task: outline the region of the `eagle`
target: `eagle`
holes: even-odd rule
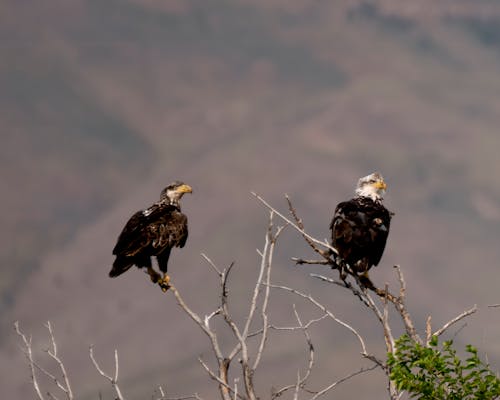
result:
[[[367,176],[360,178],[355,191],[356,196],[349,200],[338,204],[330,225],[332,237],[332,246],[339,252],[336,261],[342,275],[346,263],[350,271],[358,276],[365,287],[374,288],[368,276],[368,272],[372,266],[377,266],[381,260],[389,233],[391,219],[393,214],[382,203],[387,186],[381,174],[376,172]]]
[[[112,253],[116,256],[109,276],[113,278],[122,274],[134,265],[140,268],[146,268],[152,282],[159,284],[163,291],[168,290],[170,278],[167,274],[169,256],[173,247],[183,247],[188,237],[188,221],[186,215],[181,212],[180,200],[185,193],[192,193],[192,187],[182,182],[176,181],[162,190],[159,201],[153,204],[145,210],[137,211],[128,221],[119,236]],[[163,277],[152,267],[151,257],[156,257],[160,271],[163,272]]]

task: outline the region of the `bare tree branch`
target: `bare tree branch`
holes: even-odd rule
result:
[[[218,275],[218,276],[222,276],[222,273],[215,264],[212,260],[203,253],[201,253],[201,255],[215,271]]]
[[[179,293],[175,286],[170,283],[170,290],[174,295],[179,305],[191,318],[208,337],[211,343],[211,346],[218,363],[219,373],[217,379],[220,384],[219,387],[221,395],[224,400],[231,400],[229,392],[230,388],[227,382],[228,376],[228,364],[223,355],[219,345],[216,333],[209,327],[208,322],[201,319],[199,315],[194,312],[191,308],[189,308]]]
[[[270,219],[267,239],[269,242],[269,246],[265,247],[265,251],[263,253],[262,261],[266,276],[265,280],[263,301],[262,303],[261,312],[262,326],[263,326],[261,339],[254,364],[253,364],[252,368],[255,372],[259,364],[268,336],[268,316],[267,311],[269,302],[271,277],[271,273],[273,262],[273,256],[276,243],[280,235],[285,230],[286,226],[279,227],[274,235],[272,231],[272,213],[270,213]]]
[[[270,287],[273,288],[284,290],[297,295],[307,300],[313,304],[318,308],[324,313],[326,314],[333,320],[342,326],[343,326],[356,336],[359,342],[364,356],[368,355],[367,349],[364,340],[357,330],[347,323],[339,319],[330,311],[323,305],[316,300],[310,295],[305,294],[295,289],[281,285],[277,285],[271,284]]]
[[[298,265],[302,265],[306,264],[313,265],[331,265],[331,261],[327,260],[313,260],[305,259],[294,257],[292,257],[291,260],[295,262]]]
[[[346,376],[334,382],[322,390],[318,392],[312,397],[311,396],[310,400],[315,400],[324,395],[329,391],[340,384],[358,375],[366,372],[371,371],[378,367],[378,366],[379,365],[375,364],[373,366],[365,368],[361,368],[361,369]]]
[[[57,379],[55,383],[58,387],[65,393],[68,400],[73,400],[74,398],[71,387],[67,372],[63,363],[57,353],[57,347],[55,338],[53,333],[52,328],[50,321],[47,321],[46,326],[49,332],[52,346],[52,351],[47,349],[47,352],[51,358],[53,358],[57,363],[61,371],[65,383],[64,387]]]
[[[310,375],[314,364],[314,347],[310,336],[308,330],[309,326],[322,320],[329,316],[325,314],[319,318],[311,320],[307,324],[303,324],[298,313],[295,304],[293,306],[294,314],[296,318],[299,325],[295,327],[274,327],[274,329],[279,330],[291,330],[289,331],[301,330],[305,336],[306,342],[308,349],[309,358],[307,367],[306,372],[303,378],[300,378],[300,372],[298,371],[297,380],[295,384],[289,385],[282,388],[272,393],[271,400],[279,397],[285,392],[291,389],[296,389],[295,393],[298,393],[297,390],[305,386],[306,382]]]
[[[15,330],[17,334],[22,340],[25,348],[24,352],[28,360],[29,368],[30,366],[31,380],[33,385],[36,393],[39,400],[45,400],[41,392],[40,388],[35,372],[35,365],[32,350],[32,341],[31,337],[28,339],[25,334],[20,331],[18,320],[14,324]]]
[[[308,234],[302,229],[275,209],[260,196],[254,192],[250,193],[259,200],[266,207],[273,212],[290,225],[300,233],[314,243],[324,247],[330,250],[335,253],[337,253],[337,250],[331,246],[328,242],[324,241],[324,242],[318,240]]]
[[[162,387],[163,386],[158,386],[158,390],[160,394],[160,397],[155,400],[188,400],[192,399],[197,400],[204,400],[196,393],[192,395],[185,396],[167,397]]]
[[[298,396],[300,387],[300,375],[299,371],[297,371],[296,384],[294,386],[295,390],[294,391],[294,400],[298,400]]]
[[[431,323],[432,319],[430,315],[429,315],[426,321],[426,344],[427,346],[430,342],[432,335],[432,328]]]
[[[222,379],[213,372],[208,365],[202,360],[201,356],[198,360],[205,370],[209,375],[212,379],[218,382],[220,386],[224,387],[226,389],[225,393],[229,394],[228,395],[232,392],[234,393],[232,388],[231,387],[226,381],[227,380]],[[239,398],[244,399],[242,396],[238,395]],[[229,399],[231,399],[232,400],[230,396]]]
[[[332,253],[338,255],[338,251],[330,245],[328,251],[323,250],[316,246],[316,244],[312,237],[305,233],[305,228],[302,221],[298,216],[296,210],[292,204],[291,200],[288,195],[285,195],[288,204],[289,210],[295,220],[297,225],[300,230],[300,232],[304,239],[314,251],[321,255],[329,264],[334,265],[335,264],[330,257]]]
[[[475,305],[470,309],[465,311],[456,317],[446,323],[439,329],[433,333],[433,336],[439,336],[445,332],[449,327],[461,320],[475,313],[478,309],[477,305]]]
[[[55,384],[57,388],[63,392],[68,400],[73,400],[74,398],[67,372],[64,364],[57,353],[57,345],[50,322],[45,325],[49,332],[49,336],[52,347],[44,351],[57,363],[64,381],[63,383],[52,373],[37,363],[33,357],[31,339],[27,339],[25,335],[20,331],[18,322],[15,322],[14,326],[17,334],[22,338],[25,348],[23,351],[28,359],[28,362],[31,370],[32,382],[38,397],[42,395],[40,386],[34,372],[35,368],[48,378]],[[47,392],[47,396],[53,399],[57,399],[56,395],[50,392]]]
[[[118,382],[118,368],[119,370],[118,353],[115,348],[114,354],[115,364],[115,369],[114,378],[104,372],[95,359],[93,352],[93,348],[92,344],[89,348],[89,355],[91,360],[99,374],[108,380],[115,391],[118,400],[124,400],[124,398],[119,387]]]

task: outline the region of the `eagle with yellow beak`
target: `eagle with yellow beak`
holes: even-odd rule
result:
[[[337,263],[342,273],[346,263],[352,273],[356,274],[367,287],[374,288],[367,274],[371,266],[377,266],[381,259],[388,237],[392,213],[386,209],[382,202],[387,186],[381,174],[376,172],[359,179],[356,190],[356,196],[348,201],[342,202],[337,205],[330,227],[332,235],[332,245],[338,252]]]
[[[188,237],[188,227],[186,215],[181,212],[180,199],[186,193],[192,193],[192,188],[183,182],[175,181],[164,189],[161,193],[159,201],[153,204],[148,208],[137,212],[129,219],[118,238],[112,254],[116,256],[109,277],[116,277],[124,273],[134,265],[140,268],[147,268],[147,272],[154,283],[158,283],[164,292],[168,289],[170,279],[167,273],[169,256],[173,247],[183,247]],[[162,276],[152,267],[151,257],[156,257]]]

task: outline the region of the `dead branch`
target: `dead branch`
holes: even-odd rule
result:
[[[203,360],[201,357],[198,360],[202,366],[212,379],[218,382],[220,387],[221,386],[225,389],[224,393],[228,393],[232,392],[236,395],[233,390],[227,382],[227,374],[226,376],[222,378],[216,375]],[[243,397],[239,396],[237,397],[241,398]]]
[[[171,284],[171,289],[179,305],[203,331],[209,337],[212,349],[217,360],[219,369],[216,374],[200,357],[199,362],[213,380],[218,382],[222,398],[226,400],[233,398],[244,398],[237,391],[238,385],[231,386],[228,379],[230,365],[235,356],[240,353],[241,372],[247,400],[257,400],[253,379],[255,372],[259,365],[267,340],[269,327],[267,310],[269,302],[270,292],[269,286],[271,274],[273,255],[276,241],[285,227],[278,227],[274,232],[273,215],[271,211],[263,249],[259,252],[261,259],[258,275],[250,301],[248,313],[241,328],[236,324],[229,310],[228,278],[234,264],[223,270],[217,267],[206,255],[202,255],[219,277],[221,293],[221,303],[219,307],[203,319],[186,304],[176,287]],[[224,356],[219,345],[217,332],[209,326],[211,318],[221,315],[235,338],[236,344],[228,355]],[[248,338],[256,336],[260,337],[257,351],[252,358],[249,353]],[[250,332],[250,328],[256,317],[259,307],[262,327],[257,334]],[[254,360],[251,365],[250,359]]]
[[[431,339],[432,335],[432,328],[431,323],[432,319],[430,315],[429,315],[426,321],[426,345],[428,345]]]
[[[118,375],[119,369],[118,354],[117,350],[114,351],[115,369],[114,376],[112,377],[104,372],[95,359],[93,352],[93,348],[92,344],[89,348],[89,355],[91,360],[99,374],[108,380],[113,388],[116,394],[118,400],[124,400],[120,389],[118,383]]]
[[[305,234],[305,229],[302,220],[298,216],[296,210],[292,204],[291,200],[288,195],[285,195],[288,204],[289,210],[291,214],[294,218],[302,236],[304,239],[314,251],[324,257],[327,262],[333,266],[336,266],[335,262],[331,258],[332,253],[338,255],[337,250],[333,246],[329,246],[329,251],[322,250],[318,247],[313,239],[310,235]]]
[[[29,368],[30,366],[31,380],[33,385],[36,393],[39,400],[45,400],[41,392],[39,384],[35,372],[35,364],[32,351],[32,339],[30,336],[29,340],[24,333],[20,330],[18,320],[14,324],[15,330],[18,336],[22,339],[24,346],[23,352],[28,360]]]
[[[61,371],[65,384],[63,387],[56,379],[56,385],[65,393],[68,400],[73,400],[73,394],[67,372],[63,363],[57,353],[57,346],[50,321],[47,321],[46,326],[49,332],[52,346],[52,350],[48,349],[47,352],[51,358],[55,360],[59,367]]]
[[[475,305],[470,309],[465,311],[456,317],[446,323],[439,329],[433,333],[433,336],[439,336],[443,334],[449,327],[461,320],[475,313],[478,309],[477,305]]]
[[[279,397],[288,390],[295,388],[294,396],[298,396],[298,390],[304,388],[309,377],[310,377],[311,373],[314,363],[314,347],[310,336],[308,331],[308,327],[314,323],[318,322],[329,316],[325,313],[322,317],[312,320],[310,320],[307,324],[303,324],[298,313],[295,304],[293,306],[294,314],[299,325],[295,327],[285,327],[281,328],[277,327],[274,329],[279,330],[292,330],[290,331],[301,330],[305,337],[308,350],[309,358],[307,368],[304,377],[300,378],[300,371],[297,372],[297,380],[295,384],[286,386],[277,391],[273,393],[271,399],[274,399]]]
[[[376,360],[377,364],[384,365],[382,361],[373,356],[368,353],[365,342],[363,338],[356,329],[346,322],[343,321],[338,318],[329,310],[322,304],[317,301],[313,297],[295,289],[285,286],[271,284],[269,287],[282,290],[287,291],[307,300],[321,310],[323,313],[328,315],[328,317],[348,330],[357,338],[361,348],[361,353],[364,357],[372,360]]]
[[[262,283],[264,283],[264,292],[261,310],[262,330],[262,334],[255,361],[252,368],[255,371],[260,363],[261,357],[265,347],[266,342],[268,338],[268,315],[267,311],[269,302],[270,290],[269,284],[271,283],[271,273],[274,251],[276,243],[280,235],[287,226],[278,227],[277,231],[273,235],[272,228],[272,219],[273,215],[271,212],[266,244],[269,245],[264,247],[264,251],[262,255],[262,262],[261,269],[264,269],[265,273],[265,282],[259,281],[260,290]],[[248,330],[245,331],[248,337]]]
[[[330,250],[336,254],[337,250],[330,245],[327,241],[320,241],[311,236],[310,235],[279,212],[268,203],[260,196],[254,192],[250,193],[259,200],[264,206],[277,215],[300,233],[305,237],[312,242],[316,244],[324,247]]]
[[[361,369],[350,374],[334,382],[322,390],[318,392],[312,397],[308,400],[315,400],[324,395],[328,392],[335,387],[348,380],[356,376],[375,369],[379,366],[376,364],[372,365],[374,366],[362,368]]]
[[[221,395],[224,400],[232,400],[229,393],[231,389],[227,382],[228,376],[228,363],[225,359],[221,350],[216,333],[210,327],[208,323],[209,319],[202,320],[199,315],[192,310],[185,302],[178,291],[175,286],[170,283],[170,290],[174,295],[179,305],[205,334],[207,335],[211,343],[211,347],[218,364],[218,375],[214,373],[207,366],[205,368],[212,378],[216,377],[216,380],[220,383],[219,388]]]
[[[294,257],[290,258],[298,265],[302,265],[306,264],[313,265],[331,265],[331,262],[327,260],[313,260],[305,259]]]
[[[49,332],[51,347],[44,351],[56,362],[64,381],[62,382],[57,377],[35,361],[32,350],[32,340],[30,336],[29,340],[21,331],[17,320],[14,324],[16,332],[22,339],[24,346],[23,351],[27,358],[31,373],[32,383],[39,399],[43,399],[41,388],[35,373],[35,369],[39,371],[53,382],[57,388],[63,392],[67,400],[73,400],[74,398],[67,372],[63,362],[62,361],[57,352],[57,345],[50,321],[45,325]],[[47,396],[52,399],[59,399],[53,392],[48,391]]]
[[[158,400],[188,400],[192,399],[197,400],[204,400],[196,393],[195,393],[191,395],[184,396],[168,397],[167,396],[164,391],[162,386],[158,386],[158,390],[160,394],[160,397],[155,399]]]

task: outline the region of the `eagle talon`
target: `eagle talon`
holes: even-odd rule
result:
[[[163,280],[162,281],[159,285],[161,289],[164,293],[170,288],[170,285]]]
[[[358,275],[359,280],[363,287],[363,288],[371,290],[375,292],[377,292],[377,288],[374,285],[369,276],[367,272],[361,273],[363,274]]]
[[[163,291],[164,293],[168,291],[167,290],[171,287],[168,285],[164,286],[161,286],[162,293]]]
[[[166,292],[170,287],[169,283],[170,281],[170,277],[166,274],[162,277],[164,278],[159,278],[158,282],[157,282],[158,284],[161,288],[163,292]]]

